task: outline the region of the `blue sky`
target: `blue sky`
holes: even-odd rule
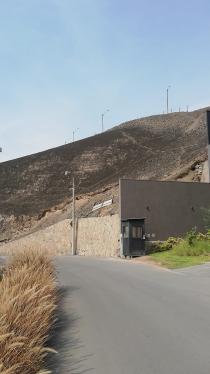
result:
[[[177,111],[181,105],[184,110],[188,104],[193,109],[210,104],[210,86],[209,82],[210,62],[210,0],[191,1],[171,0],[39,0],[0,0],[0,144],[3,148],[3,152],[0,156],[1,161],[36,152],[72,141],[72,133],[74,129],[79,128],[76,134],[77,140],[101,131],[101,113],[109,107],[110,111],[105,115],[105,128],[109,128],[124,121],[151,114],[162,113],[166,105],[166,88],[170,83],[170,107]]]

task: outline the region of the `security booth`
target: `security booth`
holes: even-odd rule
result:
[[[124,220],[121,222],[122,244],[122,255],[126,257],[128,256],[131,257],[135,257],[140,256],[145,254],[145,219],[126,219],[128,220]]]

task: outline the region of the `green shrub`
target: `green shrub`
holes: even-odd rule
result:
[[[199,233],[197,233],[196,239],[200,241],[203,240],[210,240],[210,235],[209,237],[207,232],[207,234]]]
[[[195,227],[186,234],[184,238],[169,237],[166,241],[162,242],[160,241],[153,243],[149,250],[149,253],[152,253],[168,251],[174,250],[172,252],[178,256],[193,256],[210,255],[210,230],[208,230],[206,234],[199,233]]]
[[[183,240],[178,244],[174,247],[174,253],[179,256],[192,256],[209,255],[210,253],[210,242],[206,240],[203,240],[193,239],[193,244],[189,244],[189,242],[185,240]]]
[[[164,245],[167,249],[166,250],[172,249],[173,247],[182,241],[182,239],[178,237],[169,237],[164,243]]]
[[[208,229],[206,235],[206,239],[209,240],[210,240],[210,229]]]
[[[197,238],[197,230],[198,229],[194,228],[193,229],[189,231],[186,235],[186,239],[189,245],[189,246],[193,246],[195,241]]]
[[[181,238],[170,237],[165,241],[164,242],[158,241],[156,242],[151,245],[149,252],[151,253],[162,252],[170,250],[182,240]]]

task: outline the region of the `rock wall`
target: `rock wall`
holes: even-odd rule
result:
[[[120,228],[118,215],[114,215],[112,216],[85,218],[78,219],[76,227],[76,236],[77,254],[86,256],[117,256],[119,253],[119,228]],[[7,255],[15,252],[34,248],[43,250],[51,255],[71,254],[72,242],[72,228],[70,224],[70,220],[66,219],[58,223],[16,240],[0,245],[0,255]]]
[[[118,256],[120,252],[120,241],[119,243],[120,229],[119,217],[116,213],[116,215],[100,217],[94,217],[82,219],[78,219],[77,230],[77,252],[79,255],[108,256]]]

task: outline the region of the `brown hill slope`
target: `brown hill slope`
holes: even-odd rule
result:
[[[101,134],[39,153],[0,164],[0,215],[4,217],[19,216],[40,217],[47,210],[69,201],[71,177],[75,176],[78,195],[90,194],[117,183],[119,177],[128,177],[144,179],[177,179],[192,169],[196,163],[202,162],[207,158],[206,145],[207,147],[206,109],[196,111],[187,113],[175,113],[144,118],[125,123]],[[4,232],[5,218],[0,221],[0,227]],[[70,172],[68,178],[64,174],[66,169]]]

